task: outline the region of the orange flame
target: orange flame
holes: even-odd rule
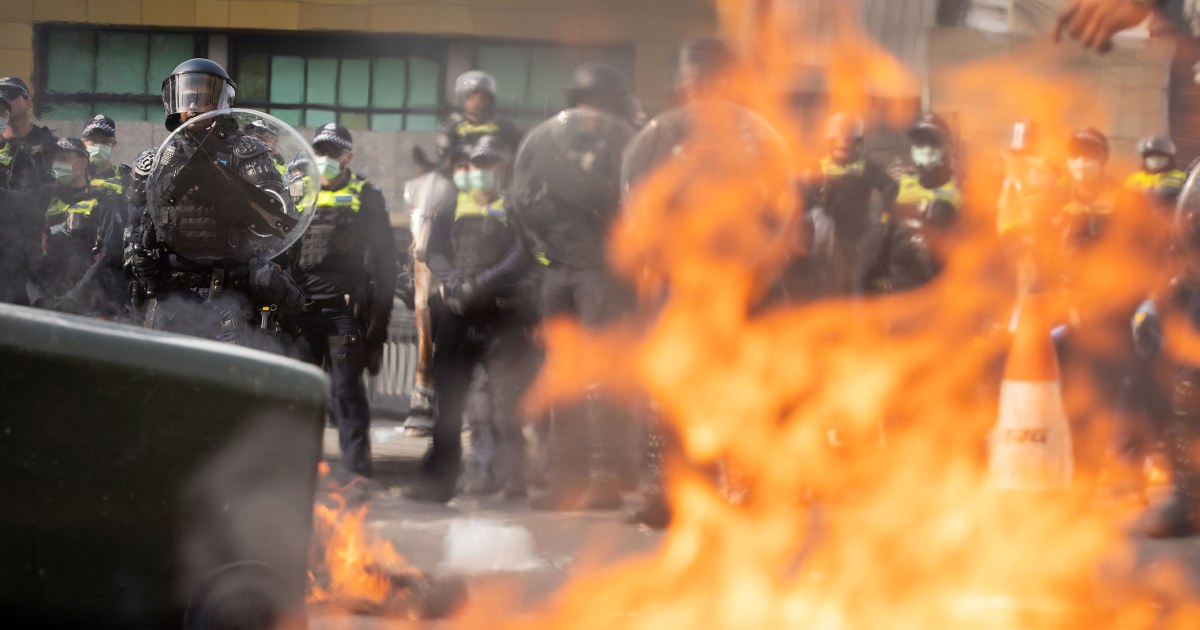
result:
[[[1057,627],[1196,627],[1200,606],[1187,602],[1179,572],[1157,572],[1155,593],[1170,593],[1173,608],[1159,609],[1139,584],[1098,595],[1092,574],[1099,565],[1129,566],[1132,552],[1120,529],[1132,517],[1125,507],[1094,507],[1090,483],[1104,463],[1082,456],[1075,487],[1054,496],[1026,496],[988,486],[987,434],[996,421],[1000,371],[1018,284],[1011,245],[995,233],[1000,145],[959,156],[968,174],[966,214],[958,231],[941,248],[948,265],[936,281],[916,291],[865,300],[832,299],[756,310],[764,283],[779,269],[771,255],[753,261],[717,252],[710,243],[734,241],[736,253],[779,249],[751,220],[763,198],[751,177],[723,177],[719,169],[664,168],[641,184],[611,238],[613,266],[639,284],[652,277],[665,301],[599,333],[562,320],[546,325],[547,359],[530,399],[537,405],[572,398],[596,380],[654,398],[680,438],[685,460],[675,463],[669,493],[675,519],[660,552],[571,585],[539,626],[583,628],[865,628],[1022,627],[1046,622]],[[774,89],[794,79],[797,59],[822,65],[832,107],[858,109],[900,87],[900,65],[850,27],[852,12],[843,2],[778,3],[720,0],[725,32],[743,36],[742,67],[731,71],[722,95],[765,116],[788,141],[788,161],[755,163],[769,181],[782,168],[796,171],[820,158],[821,137],[783,105]],[[1109,357],[1128,325],[1110,331],[1122,308],[1159,288],[1166,275],[1152,243],[1163,243],[1162,221],[1147,212],[1118,215],[1098,245],[1065,255],[1050,220],[1030,227],[1046,284],[1060,306],[1058,323],[1076,326],[1074,357]],[[1074,127],[1103,127],[1113,117],[1082,90],[1058,77],[1037,76],[1036,50],[1029,55],[972,65],[942,84],[942,103],[966,97],[989,104],[977,117],[962,121],[966,132],[1003,129],[1023,116],[1039,119],[1051,164]],[[1087,359],[1063,366],[1067,418],[1093,420],[1093,428],[1077,424],[1081,453],[1096,452],[1095,431],[1112,430],[1103,383],[1077,370]],[[701,471],[712,462],[735,462],[750,496],[734,506]],[[816,4],[835,19],[825,42],[801,37],[820,30],[804,22]],[[912,106],[885,100],[882,121],[912,119]],[[846,437],[844,448],[829,448],[829,428]],[[788,21],[768,8],[791,7]],[[1199,358],[1200,346],[1178,351]],[[709,132],[723,133],[719,119]]]
[[[313,555],[310,562],[308,602],[359,609],[365,604],[387,607],[393,603],[403,601],[412,594],[395,577],[417,573],[410,567],[391,542],[372,533],[366,525],[367,505],[348,508],[342,495],[335,493],[329,496],[330,505],[317,502],[314,512],[314,538]]]

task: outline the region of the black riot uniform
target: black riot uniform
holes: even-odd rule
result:
[[[233,115],[216,115],[186,129],[160,151],[145,189],[145,199],[133,203],[144,208],[126,266],[134,271],[133,300],[146,303],[145,324],[149,327],[245,345],[269,344],[266,338],[252,333],[256,310],[265,305],[293,311],[303,308],[303,294],[280,268],[259,254],[270,251],[268,244],[280,238],[276,233],[265,237],[248,229],[243,202],[247,193],[228,183],[182,188],[175,185],[178,179],[195,172],[190,159],[202,150],[205,163],[220,165],[219,172],[236,175],[284,206],[291,197],[265,143],[243,133]],[[225,109],[233,103],[234,83],[220,65],[206,59],[193,59],[180,64],[162,84],[168,130],[180,127],[186,114]]]
[[[938,254],[936,241],[950,231],[961,213],[963,196],[953,172],[951,150],[953,145],[949,125],[937,114],[926,114],[909,129],[913,166],[899,172],[897,194],[891,209],[882,213],[864,241],[863,250],[863,277],[855,283],[870,292],[903,291],[921,286],[934,278],[941,270],[943,263]]]
[[[3,146],[0,146],[0,187],[25,192],[30,192],[42,185],[53,183],[53,179],[50,173],[50,164],[57,139],[53,133],[45,126],[32,125],[30,131],[23,137],[2,138]],[[0,93],[11,109],[13,100],[22,99],[26,108],[32,107],[29,90],[24,81],[18,77],[8,77],[0,79]]]
[[[1165,322],[1178,321],[1186,325],[1190,335],[1200,334],[1200,185],[1197,172],[1193,169],[1181,194],[1174,221],[1175,247],[1181,258],[1181,270],[1162,295],[1149,299],[1140,306],[1132,321],[1133,339],[1140,360],[1134,363],[1123,387],[1122,421],[1118,452],[1132,468],[1137,468],[1148,444],[1157,439],[1165,440],[1173,487],[1169,499],[1146,514],[1140,524],[1144,534],[1156,537],[1192,536],[1200,531],[1200,460],[1194,447],[1200,436],[1200,364],[1186,352],[1169,346],[1180,341],[1164,335]]]
[[[292,275],[307,298],[303,312],[285,318],[287,325],[299,331],[307,349],[306,359],[320,366],[327,357],[332,386],[332,416],[338,431],[344,466],[352,473],[366,477],[371,476],[370,413],[362,370],[370,363],[372,373],[378,371],[379,357],[386,339],[397,273],[394,240],[382,191],[357,173],[341,166],[340,158],[348,158],[353,146],[350,131],[332,122],[319,129],[312,142],[320,166],[328,165],[326,179],[336,163],[338,172],[320,187],[312,223],[290,253]]]
[[[454,495],[461,453],[462,418],[469,385],[476,365],[484,366],[491,405],[491,424],[497,439],[496,476],[508,498],[525,496],[525,443],[517,405],[533,376],[535,364],[531,328],[537,317],[530,272],[536,263],[525,248],[498,187],[512,152],[498,136],[485,136],[468,149],[467,187],[459,193],[454,208],[433,215],[427,248],[428,267],[443,285],[443,303],[434,315],[434,387],[438,404],[432,443],[423,463],[423,479],[405,493],[412,499],[445,502]]]
[[[0,191],[0,203],[24,215],[29,208],[39,209],[42,217],[39,246],[30,249],[34,252],[27,279],[28,302],[33,305],[82,314],[113,316],[122,308],[124,293],[120,275],[121,251],[121,236],[127,217],[123,199],[106,189],[88,185],[83,171],[87,153],[82,142],[75,138],[63,138],[56,143],[56,154],[77,157],[79,171],[73,174],[72,165],[66,161],[54,160],[54,169],[63,180],[39,188],[31,193]]]
[[[819,208],[821,213],[832,221],[834,228],[834,255],[838,269],[832,275],[833,291],[859,293],[864,288],[854,282],[864,275],[861,253],[863,239],[872,221],[872,195],[879,195],[879,213],[887,212],[897,192],[897,184],[881,165],[865,156],[863,152],[865,125],[861,118],[846,114],[836,114],[827,121],[824,135],[831,149],[811,171],[802,184],[802,196],[805,207],[811,212]]]
[[[577,318],[584,327],[599,328],[627,311],[634,301],[628,288],[606,268],[606,240],[620,204],[621,154],[634,132],[626,122],[594,109],[572,109],[560,113],[531,131],[516,158],[509,202],[524,229],[530,247],[541,263],[541,315],[546,318],[565,316]],[[547,465],[552,473],[552,491],[545,497],[534,498],[533,507],[581,507],[616,510],[622,502],[614,487],[624,446],[621,428],[625,422],[604,393],[602,384],[596,384],[581,405],[555,410]]]
[[[485,135],[498,136],[507,146],[516,147],[520,144],[523,133],[517,126],[509,121],[496,117],[495,110],[497,87],[495,79],[485,72],[478,70],[471,70],[460,75],[455,82],[455,93],[460,109],[453,112],[438,126],[436,140],[438,164],[447,169],[453,157]],[[484,115],[473,120],[462,108],[469,96],[482,93],[490,100]]]

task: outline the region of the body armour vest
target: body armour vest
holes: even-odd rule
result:
[[[478,202],[470,192],[460,192],[455,212],[455,218],[451,233],[455,269],[472,277],[500,262],[512,247],[512,238],[503,199],[497,199],[485,205]]]
[[[101,216],[98,210],[102,201],[109,195],[105,191],[85,188],[81,190],[62,190],[55,193],[45,211],[45,226],[42,242],[42,262],[39,266],[37,274],[42,285],[56,293],[70,288],[80,279],[95,259],[98,252]]]
[[[297,267],[299,272],[297,280],[309,294],[337,294],[352,291],[356,281],[362,278],[364,271],[364,243],[360,235],[361,228],[358,218],[362,203],[361,196],[367,180],[352,171],[347,181],[341,188],[333,190],[322,189],[318,192],[315,215],[299,243]]]
[[[253,256],[253,239],[260,239],[244,226],[229,217],[217,204],[204,202],[194,192],[184,192],[180,198],[162,200],[157,204],[148,204],[151,209],[150,215],[160,240],[180,256],[196,263],[207,265],[223,261],[245,263]],[[282,199],[288,198],[286,188],[266,145],[257,139],[241,133],[235,123],[217,122],[212,129],[210,143],[215,138],[219,145],[214,153],[216,161],[260,188],[276,194]],[[197,148],[177,137],[174,143],[164,149],[160,157],[161,182],[171,182]],[[163,193],[147,190],[147,195]]]

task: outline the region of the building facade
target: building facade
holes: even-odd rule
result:
[[[27,77],[34,92],[37,116],[62,136],[78,133],[85,119],[100,112],[117,120],[120,140],[115,156],[125,161],[163,139],[160,83],[176,64],[193,56],[205,56],[224,64],[238,84],[237,104],[269,112],[308,133],[315,127],[335,120],[353,130],[356,142],[355,166],[379,183],[396,211],[403,181],[413,174],[412,146],[430,143],[438,120],[453,108],[453,80],[462,71],[480,67],[498,79],[500,112],[526,127],[564,106],[564,86],[572,69],[586,60],[608,61],[625,72],[638,96],[652,109],[663,106],[672,56],[682,39],[715,31],[715,14],[708,2],[691,0],[412,0],[0,0],[0,74]]]

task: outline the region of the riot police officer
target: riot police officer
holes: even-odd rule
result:
[[[455,95],[459,108],[448,116],[437,129],[437,153],[438,165],[447,170],[453,156],[485,135],[497,135],[507,146],[517,147],[520,143],[523,133],[512,123],[496,116],[497,83],[492,76],[482,70],[473,70],[462,73],[455,80]]]
[[[57,182],[41,187],[31,194],[0,190],[0,202],[20,215],[29,207],[40,209],[44,217],[40,256],[35,257],[30,273],[28,287],[29,303],[37,306],[86,314],[110,316],[118,313],[124,294],[120,276],[121,234],[127,219],[123,199],[107,188],[90,186],[87,176],[88,153],[82,141],[76,138],[64,138],[57,141],[52,157],[52,170]]]
[[[136,303],[146,302],[145,323],[147,327],[200,336],[241,345],[272,345],[266,336],[255,333],[256,311],[263,306],[295,311],[303,307],[303,294],[269,257],[276,254],[297,222],[290,214],[289,193],[265,143],[245,134],[235,116],[226,112],[200,119],[203,114],[232,107],[236,86],[221,65],[199,57],[182,63],[161,83],[167,130],[178,130],[159,151],[145,184],[144,197],[132,205],[145,208],[132,235],[127,266],[134,275],[133,295]],[[257,211],[269,212],[272,224],[256,227],[263,218]]]
[[[1193,335],[1200,331],[1200,180],[1194,169],[1184,187],[1174,216],[1173,237],[1180,264],[1175,277],[1164,292],[1145,301],[1133,317],[1133,342],[1141,360],[1135,363],[1125,382],[1121,432],[1118,452],[1131,470],[1138,468],[1148,443],[1159,438],[1165,440],[1171,473],[1172,489],[1168,499],[1145,514],[1139,524],[1141,532],[1154,538],[1194,535],[1200,531],[1200,462],[1195,449],[1196,440],[1200,437],[1200,364],[1185,351],[1168,346],[1180,337],[1164,336],[1164,323],[1177,318]]]
[[[33,105],[28,87],[20,77],[0,78],[0,95],[9,102],[10,114],[2,134],[6,142],[0,163],[7,161],[7,181],[2,182],[5,188],[28,192],[43,184],[53,183],[54,179],[50,173],[50,163],[57,139],[47,127],[32,124]]]
[[[534,375],[534,353],[530,327],[537,317],[529,274],[535,263],[524,247],[517,226],[511,221],[500,188],[512,153],[498,136],[484,136],[467,149],[467,161],[455,174],[461,185],[455,210],[432,217],[427,253],[429,266],[443,286],[443,303],[436,313],[434,349],[434,384],[438,406],[432,443],[424,461],[422,480],[405,491],[408,498],[445,503],[454,495],[461,452],[461,425],[468,387],[476,364],[484,366],[491,403],[491,421],[497,437],[497,477],[507,498],[525,497],[525,443],[517,404]]]
[[[515,163],[510,203],[524,230],[531,251],[541,263],[541,314],[544,318],[573,317],[585,328],[599,329],[627,312],[634,302],[629,288],[607,268],[607,237],[620,205],[621,154],[634,132],[630,124],[594,109],[574,109],[561,112],[532,130],[522,146]],[[580,404],[555,409],[547,457],[549,492],[530,501],[534,508],[618,509],[622,504],[618,488],[625,422],[600,383],[595,383]]]
[[[1176,147],[1172,140],[1165,136],[1144,137],[1139,141],[1137,149],[1142,162],[1142,168],[1125,179],[1125,188],[1130,191],[1140,193],[1151,207],[1164,212],[1173,212],[1187,175],[1176,167]]]
[[[632,93],[625,78],[618,69],[609,64],[601,62],[586,62],[574,70],[565,89],[568,108],[594,109],[619,118],[636,127],[644,123],[645,116],[640,103]]]
[[[839,269],[831,274],[832,291],[857,294],[863,289],[855,283],[864,276],[861,258],[862,240],[871,222],[872,196],[878,194],[877,203],[881,212],[886,211],[896,195],[896,183],[881,165],[865,156],[865,123],[861,117],[847,113],[835,113],[826,122],[823,135],[827,145],[827,152],[802,184],[804,204],[807,209],[820,208],[821,214],[832,220],[834,235],[834,265]]]
[[[951,228],[960,214],[963,197],[952,167],[952,135],[948,124],[937,114],[929,113],[921,117],[908,131],[913,168],[905,170],[900,174],[896,199],[892,209],[882,214],[873,228],[864,248],[865,276],[858,284],[872,291],[886,292],[907,290],[921,286],[935,277],[943,265],[936,249],[936,240]]]
[[[122,195],[131,171],[129,165],[112,163],[112,152],[117,144],[115,122],[109,117],[102,114],[98,114],[85,124],[81,136],[89,155],[88,177],[91,186],[109,189],[115,194]]]
[[[320,366],[327,357],[332,386],[332,416],[337,429],[345,468],[356,475],[370,478],[372,471],[369,433],[370,413],[363,377],[364,367],[371,366],[372,374],[378,371],[380,353],[386,340],[397,273],[394,241],[382,192],[349,166],[353,156],[353,140],[348,128],[332,122],[319,128],[312,142],[321,183],[312,224],[290,253],[292,274],[307,298],[303,311],[284,320],[299,330],[307,348],[307,359]]]

